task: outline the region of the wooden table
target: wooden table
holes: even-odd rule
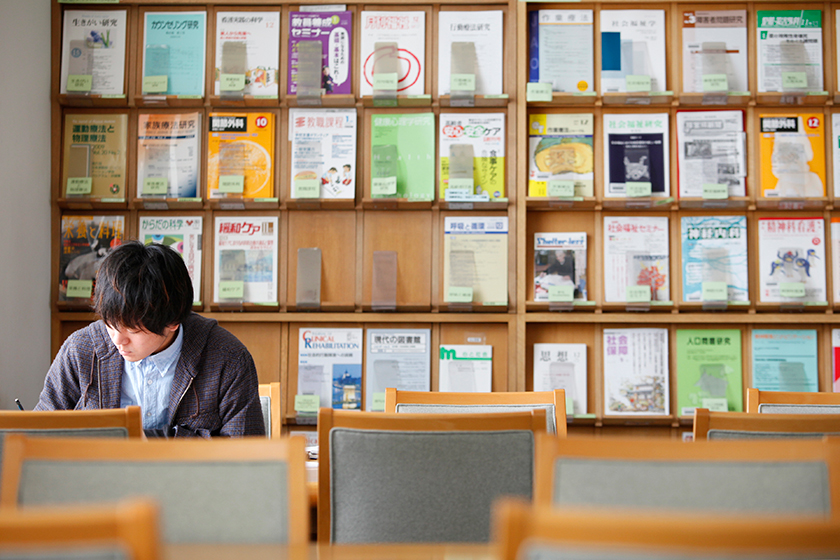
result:
[[[163,546],[163,559],[168,560],[364,560],[499,560],[495,544],[435,544],[384,544],[380,545],[360,544],[320,545],[314,544],[297,546],[267,545],[168,544]]]

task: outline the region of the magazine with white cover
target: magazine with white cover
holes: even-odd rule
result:
[[[366,329],[365,392],[365,411],[384,411],[385,390],[390,387],[402,391],[430,391],[430,363],[431,333],[430,329],[412,329],[387,328],[385,329]]]
[[[127,29],[126,24],[126,10],[66,10],[63,15],[60,94],[68,94],[68,80],[73,75],[73,80],[69,92],[74,93],[101,95],[124,95],[124,77]],[[89,83],[85,76],[90,76]]]
[[[193,113],[163,113],[159,114],[139,113],[138,118],[137,169],[137,184],[138,196],[143,197],[161,195],[170,198],[190,198],[199,196],[202,124],[201,112]]]
[[[703,302],[703,283],[722,283],[726,285],[726,301],[749,301],[747,234],[747,222],[745,216],[718,216],[701,215],[681,217],[682,293],[684,302]]]
[[[683,62],[683,91],[705,93],[734,91],[739,92],[748,91],[747,44],[746,10],[722,10],[706,11],[683,11],[682,36]]]
[[[669,395],[669,352],[668,329],[660,328],[605,328],[603,333],[604,349],[604,414],[610,416],[667,416],[670,410]]]
[[[572,182],[574,196],[593,197],[594,173],[594,155],[593,146],[594,114],[529,113],[529,169],[528,196],[535,197],[558,196],[555,189],[562,180]]]
[[[824,221],[822,217],[816,218],[759,218],[758,223],[760,301],[764,303],[776,303],[797,300],[807,302],[827,302]]]
[[[255,12],[248,11],[224,12],[216,12],[216,32],[214,93],[219,96],[222,91],[221,78],[223,74],[244,74],[244,87],[240,91],[246,95],[259,96],[278,96],[279,70],[280,10]]]
[[[594,60],[593,27],[594,18],[592,10],[536,10],[528,13],[529,19],[529,83],[552,83],[552,91],[565,92],[594,92]]]
[[[471,303],[494,306],[508,304],[508,217],[464,217],[446,216],[444,220],[444,282],[443,289],[444,301],[448,303]]]
[[[319,407],[349,410],[360,410],[362,402],[361,398],[362,358],[362,328],[316,328],[300,327],[298,334],[298,384],[297,395],[319,395]]]
[[[746,195],[746,135],[744,131],[744,112],[739,110],[732,111],[677,111],[677,122],[679,197],[703,197],[703,184],[726,184],[728,196],[742,197]]]
[[[492,345],[440,345],[439,384],[439,392],[492,392]]]
[[[583,232],[550,232],[550,233],[535,233],[535,244],[534,283],[535,301],[550,301],[549,290],[551,286],[572,286],[574,300],[587,300],[587,234]]]
[[[556,389],[564,389],[567,400],[571,398],[573,402],[573,410],[567,410],[567,415],[576,415],[587,414],[587,344],[567,343],[535,343],[534,348],[534,391],[552,391]]]
[[[819,91],[824,90],[823,77],[822,10],[758,10],[756,14],[757,74],[758,92]]]
[[[318,181],[320,194],[315,198],[336,199],[351,199],[355,198],[356,180],[356,159],[357,115],[355,109],[289,109],[289,140],[291,144],[291,164],[292,198],[301,198],[298,189],[299,181]]]
[[[440,115],[439,124],[440,176],[440,197],[448,201],[482,201],[497,200],[506,197],[505,182],[505,146],[506,142],[505,123],[505,113],[444,113]],[[449,186],[449,167],[451,151],[455,145],[470,145],[473,150],[473,181],[472,188],[454,188]]]
[[[145,244],[156,243],[168,246],[182,256],[192,282],[194,303],[201,303],[202,250],[203,220],[202,216],[140,216],[138,239]]]
[[[664,113],[603,114],[604,137],[605,197],[628,197],[628,184],[648,183],[652,197],[666,197],[670,195],[669,144],[669,115]]]
[[[239,301],[251,303],[277,303],[278,249],[278,218],[269,216],[248,216],[244,217],[216,216],[214,226],[215,233],[214,252],[214,301]]]
[[[491,11],[443,11],[439,11],[438,71],[438,94],[442,96],[451,94],[452,44],[456,42],[468,42],[475,44],[475,95],[498,95],[503,93],[503,12],[499,10]]]
[[[649,286],[651,291],[651,301],[670,301],[669,226],[669,217],[631,216],[606,216],[604,220],[604,283],[605,303],[622,303],[627,301],[627,288],[631,286]]]
[[[360,56],[361,66],[360,95],[365,96],[373,96],[373,85],[374,63],[378,55],[375,51],[375,44],[381,42],[397,42],[399,66],[397,78],[397,95],[421,95],[425,93],[425,11],[361,11],[361,51]]]
[[[665,22],[664,10],[600,10],[601,47],[601,93],[626,92],[628,76],[637,76],[650,78],[650,92],[666,91]]]

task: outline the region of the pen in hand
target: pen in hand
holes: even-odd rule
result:
[[[15,398],[14,400],[18,408],[22,411],[24,411],[25,410],[21,403],[19,399]]]

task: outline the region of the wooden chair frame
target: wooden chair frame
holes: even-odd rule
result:
[[[533,539],[561,544],[565,547],[614,547],[633,555],[634,548],[641,547],[645,553],[657,549],[696,553],[736,553],[775,556],[791,553],[805,557],[809,554],[830,558],[840,553],[840,522],[836,520],[810,519],[804,521],[801,517],[714,515],[691,513],[658,513],[622,510],[586,510],[532,506],[522,501],[506,498],[497,502],[493,513],[494,539],[498,546],[500,560],[516,560],[523,541]]]
[[[83,429],[88,428],[115,428],[124,427],[128,430],[128,438],[142,438],[143,434],[141,408],[137,406],[130,406],[125,408],[94,410],[23,411],[0,411],[0,431],[9,430]]]
[[[565,394],[564,389],[556,389],[552,391],[536,392],[531,391],[519,392],[500,392],[478,393],[404,391],[393,388],[386,388],[385,399],[385,413],[396,414],[396,405],[408,403],[415,404],[466,405],[542,404],[553,404],[555,408],[555,419],[557,437],[567,437],[567,424]]]
[[[818,405],[840,405],[840,393],[812,392],[763,391],[755,388],[747,388],[747,412],[752,413],[759,413],[758,408],[760,404],[766,403],[799,405],[803,404]]]
[[[167,462],[260,462],[283,461],[288,463],[289,507],[289,545],[309,542],[309,507],[305,479],[305,441],[301,438],[286,438],[276,441],[267,441],[263,438],[217,439],[210,441],[188,440],[177,442],[158,440],[113,440],[70,438],[31,438],[18,434],[10,434],[5,441],[0,500],[0,507],[18,508],[17,499],[23,463],[27,460],[62,461]]]
[[[270,382],[272,383],[259,384],[259,397],[269,397],[271,402],[270,411],[270,416],[271,434],[270,439],[279,439],[282,434],[282,411],[281,388],[280,382]]]
[[[534,505],[552,506],[554,491],[554,471],[556,459],[560,457],[584,459],[691,462],[724,462],[817,461],[826,463],[830,488],[830,502],[834,507],[830,517],[840,519],[840,439],[825,438],[821,440],[729,441],[700,441],[689,444],[673,440],[610,437],[562,439],[540,435],[537,439]]]
[[[707,440],[709,430],[728,430],[758,432],[825,433],[840,433],[840,414],[756,414],[736,412],[712,412],[707,409],[695,408],[693,435],[695,441]]]
[[[87,547],[98,544],[119,544],[127,547],[133,560],[155,560],[161,557],[161,543],[159,527],[159,509],[153,502],[145,500],[133,500],[118,503],[114,506],[85,506],[56,508],[35,507],[18,510],[0,510],[0,550],[13,549],[18,551],[51,549],[70,546]]]
[[[330,463],[329,440],[331,430],[336,427],[363,430],[414,431],[488,431],[511,430],[530,430],[534,432],[535,438],[541,435],[557,439],[546,434],[546,410],[536,410],[525,412],[490,414],[393,414],[374,412],[344,411],[321,407],[318,416],[319,467],[317,520],[318,543],[329,543],[331,534],[330,473]]]

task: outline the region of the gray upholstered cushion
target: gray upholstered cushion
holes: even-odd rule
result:
[[[91,548],[88,546],[84,548],[69,548],[66,550],[58,550],[53,548],[47,549],[20,551],[11,550],[5,551],[0,551],[0,560],[131,560],[131,556],[123,549],[114,547],[102,548]]]
[[[519,550],[517,558],[521,560],[707,560],[711,558],[719,560],[804,560],[809,556],[800,554],[767,554],[725,553],[712,551],[680,552],[671,552],[658,549],[646,549],[642,547],[600,547],[584,548],[577,546],[568,546],[564,543],[560,544],[545,543],[537,541],[531,542],[525,541]]]
[[[827,435],[840,435],[840,433],[820,432],[761,432],[741,430],[728,430],[710,429],[707,434],[707,439],[712,440],[733,440],[756,439],[819,439]]]
[[[541,409],[546,410],[548,434],[556,434],[555,415],[555,408],[553,404],[507,404],[485,405],[461,404],[434,404],[412,403],[399,403],[394,410],[398,413],[452,414],[457,413],[465,413],[478,414],[528,411]]]
[[[161,506],[163,537],[167,542],[284,543],[288,541],[288,515],[287,463],[277,462],[152,462],[38,461],[24,462],[18,499],[21,505],[41,505],[114,501],[128,497],[145,496],[157,500]]]
[[[840,414],[840,405],[804,404],[763,403],[758,405],[758,413],[785,414]]]
[[[498,496],[513,495],[530,499],[532,494],[534,449],[533,432],[520,430],[477,432],[411,432],[360,430],[333,428],[330,434],[331,541],[336,543],[359,542],[483,542],[489,539],[491,505]]]
[[[661,508],[708,511],[732,511],[778,513],[811,513],[828,514],[831,510],[827,465],[821,462],[705,462],[596,460],[558,458],[555,463],[555,483],[553,501],[556,505],[615,506],[634,508]]]
[[[265,432],[267,437],[270,438],[271,436],[271,398],[267,396],[260,396],[260,403],[264,422],[265,426]]]

